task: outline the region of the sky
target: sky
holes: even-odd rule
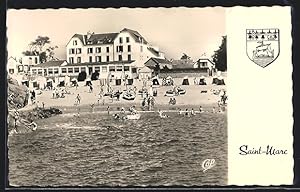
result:
[[[225,33],[225,9],[220,7],[208,8],[181,8],[125,8],[117,9],[113,8],[103,9],[96,8],[90,9],[60,9],[14,10],[12,9],[7,11],[7,35],[8,41],[7,43],[8,57],[12,56],[18,58],[22,56],[22,52],[28,49],[28,44],[39,36],[48,36],[51,41],[51,45],[57,45],[59,48],[55,50],[55,56],[61,59],[66,59],[66,45],[72,36],[76,33],[85,34],[89,31],[99,33],[119,32],[124,28],[132,29],[137,31],[151,44],[159,47],[161,51],[165,53],[166,58],[171,59],[180,59],[184,52],[194,60],[198,60],[201,55],[205,53],[207,57],[211,56],[221,43],[222,37]]]

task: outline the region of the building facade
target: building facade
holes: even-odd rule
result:
[[[138,75],[138,71],[145,66],[145,62],[151,57],[165,59],[164,55],[158,48],[151,45],[147,42],[145,38],[136,31],[125,28],[118,33],[102,33],[104,34],[87,33],[86,35],[78,34],[73,35],[67,44],[66,48],[68,67],[74,66],[74,71],[76,68],[76,73],[78,72],[78,68],[83,69],[83,66],[89,75],[97,70],[102,78],[107,76],[109,71],[114,76],[119,76],[121,71],[127,73],[135,79]]]

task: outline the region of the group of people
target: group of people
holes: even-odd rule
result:
[[[68,88],[55,88],[54,86],[52,93],[52,98],[55,99],[61,98],[65,98],[65,94],[70,94],[70,92],[66,89]]]

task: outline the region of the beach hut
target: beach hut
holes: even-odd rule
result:
[[[218,78],[215,74],[213,77],[212,84],[218,84]]]
[[[61,87],[64,87],[65,85],[65,80],[64,79],[60,79],[59,81],[59,85],[57,86]]]
[[[36,79],[31,81],[33,89],[34,88],[39,88],[39,85]]]
[[[182,85],[189,85],[189,81],[187,76],[186,76],[183,78]]]
[[[45,85],[49,88],[52,88],[53,86],[53,79],[49,79],[45,82],[48,83]]]
[[[225,85],[224,79],[221,75],[219,78],[218,76],[218,80],[217,85]]]
[[[70,81],[72,82],[72,86],[76,86],[78,84],[78,80],[75,78],[74,78]]]
[[[159,84],[159,82],[158,77],[154,77],[153,79],[152,77],[152,85],[154,85],[158,86]]]
[[[205,77],[202,75],[199,80],[199,85],[207,85],[206,82]]]
[[[88,86],[92,85],[91,79],[89,78],[87,78],[86,81],[86,86]]]
[[[24,79],[21,81],[22,85],[24,85],[28,87],[29,87],[29,80],[28,79]]]

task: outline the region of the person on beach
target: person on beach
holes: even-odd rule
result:
[[[164,114],[163,113],[160,109],[158,111],[160,118],[167,118],[168,116]]]
[[[89,92],[92,93],[93,91],[93,87],[90,83],[89,88]]]
[[[52,92],[52,98],[55,99],[56,94],[55,87]]]
[[[77,104],[80,104],[81,100],[81,98],[79,94],[77,94],[76,98]]]

